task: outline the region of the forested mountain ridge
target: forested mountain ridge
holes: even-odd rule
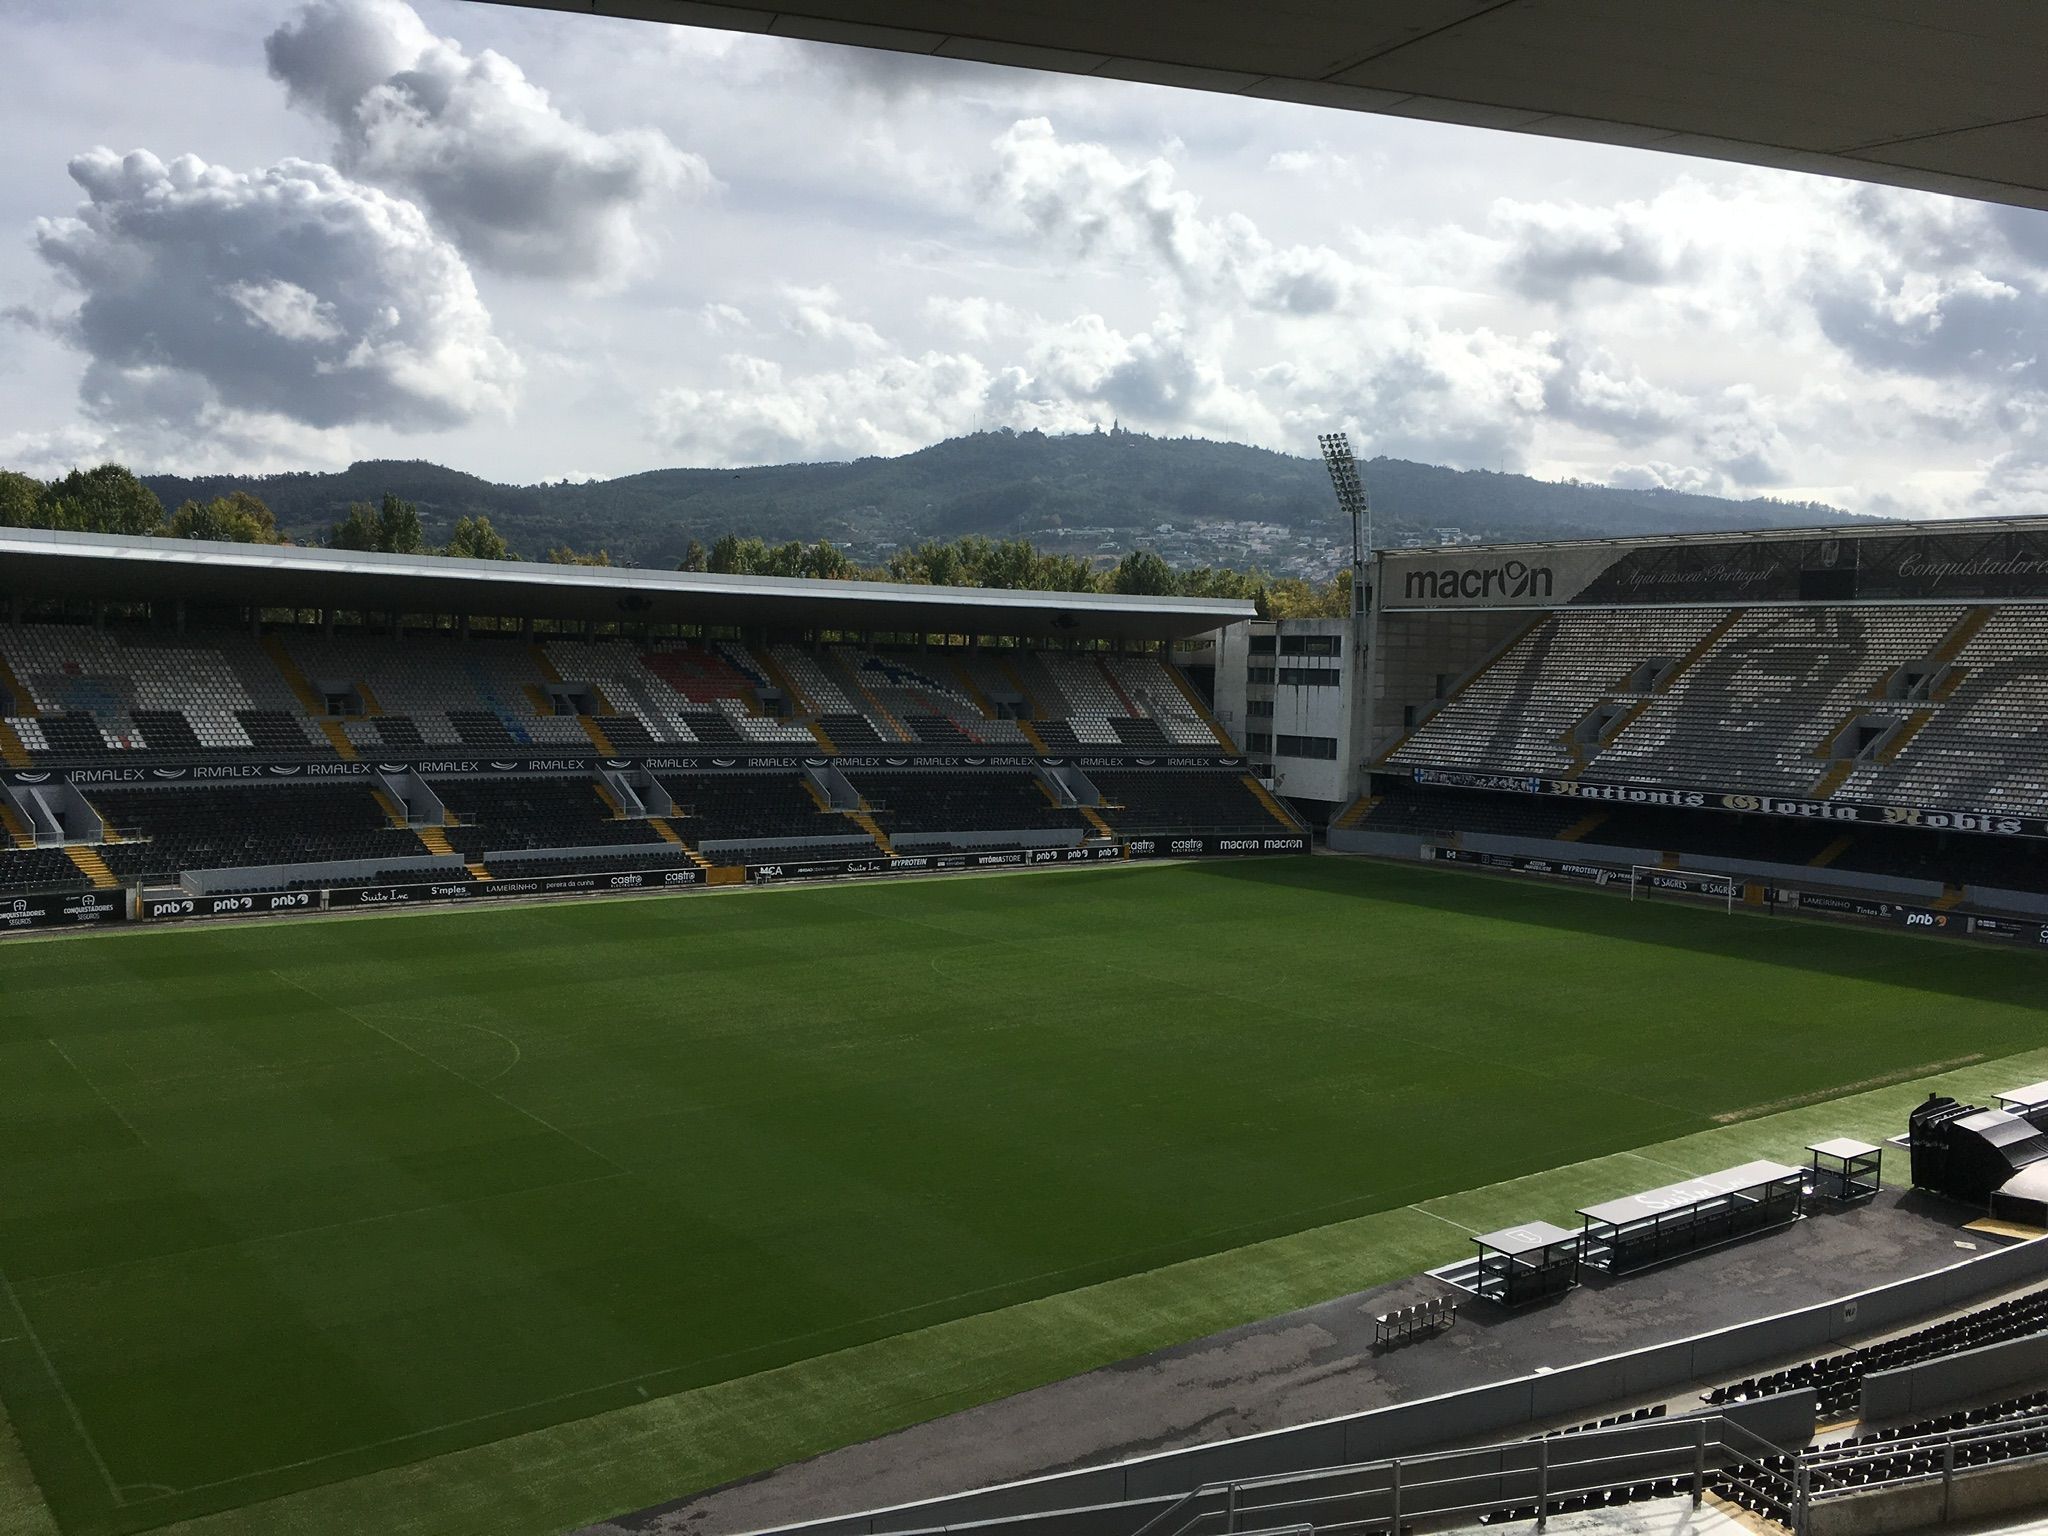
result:
[[[556,545],[606,549],[621,563],[674,567],[690,542],[733,532],[774,541],[828,539],[863,560],[883,559],[900,544],[978,533],[1086,555],[1118,555],[1142,546],[1158,550],[1174,563],[1249,566],[1300,573],[1327,569],[1348,543],[1322,463],[1238,444],[1117,432],[1062,436],[1000,431],[948,440],[900,457],[732,469],[662,469],[601,481],[512,487],[425,461],[365,460],[339,472],[256,476],[142,477],[168,507],[249,490],[272,509],[281,528],[299,542],[315,542],[356,503],[375,503],[389,493],[418,505],[429,536],[442,540],[460,517],[482,514],[529,559]],[[1541,481],[1521,475],[1455,470],[1382,457],[1361,465],[1382,543],[1436,542],[1441,528],[1488,539],[1591,537],[1781,527],[1848,520],[1851,515],[1827,506]]]

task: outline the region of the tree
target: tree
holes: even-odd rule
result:
[[[681,571],[703,572],[708,569],[708,555],[703,545],[697,539],[693,538],[688,541],[684,555],[677,568]]]
[[[478,514],[473,517],[461,517],[455,525],[445,552],[450,557],[480,560],[510,561],[517,558],[505,539],[495,529],[486,515]]]
[[[130,536],[146,536],[162,532],[164,520],[162,505],[158,498],[125,467],[108,462],[88,470],[76,470],[50,485],[43,493],[41,509],[43,526]]]
[[[548,563],[592,567],[610,567],[614,562],[606,549],[587,552],[580,552],[566,546],[549,549],[547,556]]]
[[[827,541],[820,539],[808,550],[804,552],[802,574],[817,579],[854,579],[858,574],[858,570],[851,558]]]
[[[746,574],[740,563],[742,557],[741,542],[737,536],[731,533],[726,533],[715,540],[708,557],[708,571],[724,574]]]
[[[1136,550],[1125,556],[1118,564],[1112,576],[1112,590],[1121,595],[1174,595],[1177,585],[1175,573],[1160,556],[1150,550]]]
[[[344,519],[330,530],[328,543],[331,548],[371,552],[418,554],[426,552],[423,530],[417,507],[387,492],[379,507],[373,508],[365,503],[352,503]]]
[[[272,511],[254,494],[239,490],[205,503],[189,500],[181,505],[171,519],[167,531],[171,537],[257,544],[282,544],[288,541],[277,527]]]
[[[40,527],[40,505],[44,492],[42,483],[27,475],[12,471],[0,471],[0,527]]]

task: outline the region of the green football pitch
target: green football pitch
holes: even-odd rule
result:
[[[0,1434],[0,1529],[204,1534],[557,1530],[1215,1327],[1455,1256],[1469,1245],[1444,1196],[1748,1124],[1861,1091],[2045,1047],[2042,956],[1417,869],[1320,858],[1087,870],[99,935],[0,945],[0,1390],[20,1453]],[[1672,1177],[1648,1164],[1600,1175],[1610,1196]]]

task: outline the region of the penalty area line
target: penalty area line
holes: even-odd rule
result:
[[[97,1444],[86,1425],[74,1398],[64,1382],[4,1270],[0,1270],[0,1291],[25,1331],[15,1339],[25,1339],[32,1347],[106,1489],[110,1500],[116,1508],[126,1508],[130,1502],[115,1479]]]

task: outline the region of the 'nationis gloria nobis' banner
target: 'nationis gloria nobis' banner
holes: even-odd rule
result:
[[[1438,768],[1415,768],[1410,772],[1414,782],[1438,787],[1550,796],[1599,803],[1731,812],[1844,825],[1887,826],[2004,837],[2048,838],[2048,819],[1997,811],[1930,808],[1696,788],[1613,783]]]

